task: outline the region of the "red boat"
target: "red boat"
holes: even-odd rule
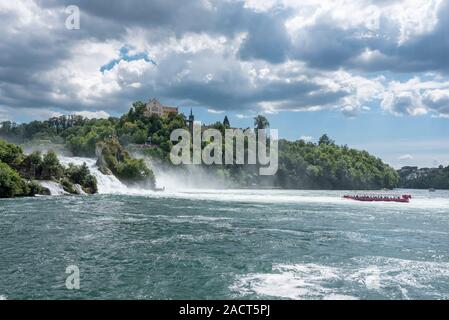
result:
[[[395,196],[385,195],[345,195],[344,198],[358,201],[371,202],[392,202],[409,203],[412,196],[410,195]]]

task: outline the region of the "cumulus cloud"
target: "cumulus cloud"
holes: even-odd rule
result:
[[[208,114],[209,113],[216,114],[223,114],[224,112],[223,110],[207,109]]]
[[[443,117],[449,116],[449,81],[428,81],[422,80],[417,76],[405,82],[394,81],[390,82],[383,93],[383,98],[381,104],[383,109],[397,115],[409,115],[416,116],[430,113],[434,116]]]
[[[395,115],[425,115],[449,117],[448,43],[447,38],[449,4],[440,0],[390,1],[291,1],[287,0],[271,1],[183,1],[165,0],[147,1],[27,0],[18,2],[4,1],[0,3],[0,18],[3,23],[0,32],[0,118],[16,118],[21,111],[43,110],[39,114],[85,112],[118,114],[127,110],[132,102],[156,96],[168,104],[190,107],[204,107],[209,110],[236,110],[240,115],[264,112],[337,110],[352,118],[377,106]],[[81,11],[81,30],[65,29],[65,5],[78,5]],[[414,76],[425,72],[434,72],[431,76]]]
[[[234,116],[238,119],[247,119],[254,118],[254,116],[250,115],[241,114],[237,114]]]
[[[405,154],[400,156],[399,155],[398,160],[403,161],[413,160],[415,158],[411,155],[409,154]]]
[[[446,32],[448,24],[449,3],[439,0],[423,1],[419,0],[411,1],[368,1],[335,1],[318,4],[314,1],[305,1],[306,5],[301,3],[301,7],[308,6],[309,10],[303,10],[304,15],[295,16],[288,21],[287,25],[293,40],[290,56],[304,61],[309,65],[316,68],[331,69],[347,68],[366,71],[418,72],[432,70],[448,70],[449,64],[444,57],[449,48],[447,41],[440,41],[446,38]]]
[[[78,115],[79,115],[85,118],[92,119],[106,119],[110,117],[110,116],[107,112],[103,111],[91,112],[93,111],[80,111],[73,114]]]
[[[308,136],[304,135],[300,137],[300,140],[304,140],[305,142],[309,142],[314,140],[315,139],[311,136]]]
[[[421,100],[421,96],[417,92],[407,91],[401,92],[392,92],[386,93],[384,100],[382,102],[382,106],[387,110],[397,115],[419,115],[427,113],[427,111]]]
[[[442,116],[449,117],[449,88],[445,89],[426,90],[423,95],[423,99],[424,103],[428,106],[428,108],[434,111],[438,114]]]

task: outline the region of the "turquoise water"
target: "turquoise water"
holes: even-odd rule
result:
[[[188,190],[173,192],[126,195],[104,195],[72,197],[47,197],[24,199],[0,200],[0,299],[267,299],[449,299],[449,192],[398,191],[415,195],[410,204],[361,203],[340,199],[344,192],[313,191]],[[80,290],[69,290],[65,288],[66,268],[76,264],[80,270]]]

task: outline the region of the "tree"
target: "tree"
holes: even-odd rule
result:
[[[0,161],[4,162],[5,163],[14,168],[22,161],[23,156],[23,152],[22,148],[16,145],[8,143],[2,140],[0,140]]]
[[[17,196],[23,195],[28,192],[26,189],[26,185],[20,177],[18,173],[5,163],[0,162],[0,198],[11,198]]]
[[[258,115],[258,116],[254,118],[254,125],[256,129],[264,129],[268,128],[270,124],[269,123],[266,117],[262,116],[263,115]]]
[[[226,115],[223,121],[223,125],[227,128],[230,128],[230,124],[229,120],[227,116]]]
[[[54,179],[59,179],[63,176],[64,170],[57,157],[56,153],[52,151],[50,151],[43,157],[42,168],[42,178],[51,180]]]
[[[314,189],[371,189],[392,188],[397,186],[398,182],[398,175],[394,169],[385,164],[378,158],[374,157],[366,152],[350,149],[346,146],[337,146],[323,138],[322,146],[301,141],[292,142],[284,140],[279,141],[279,170],[277,176],[277,181],[278,185],[285,188]]]
[[[90,171],[85,162],[81,166],[77,166],[70,163],[66,171],[66,175],[69,179],[71,183],[78,184],[88,193],[93,194],[98,192],[97,184],[97,180],[94,176],[90,174]]]
[[[25,157],[20,166],[20,172],[23,177],[29,179],[40,179],[42,172],[42,157],[41,152],[37,151],[35,151]]]
[[[320,137],[319,142],[318,144],[321,145],[334,145],[335,143],[334,141],[329,138],[327,134],[325,134]]]
[[[154,189],[155,183],[155,179],[153,171],[147,167],[143,159],[134,159],[129,154],[120,144],[116,138],[111,138],[97,144],[97,148],[102,151],[98,159],[97,164],[102,172],[109,170],[123,182],[127,184],[132,184],[139,183]]]

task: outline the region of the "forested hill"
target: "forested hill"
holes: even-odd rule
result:
[[[229,186],[254,187],[264,184],[284,188],[307,189],[370,189],[393,188],[398,185],[399,177],[395,170],[367,152],[361,151],[338,145],[324,134],[318,143],[306,142],[302,140],[294,141],[281,140],[279,144],[279,170],[274,177],[259,177],[257,166],[225,165],[204,166],[205,170],[227,180]],[[75,156],[95,157],[96,147],[106,140],[112,139],[128,150],[137,151],[152,158],[165,166],[170,166],[169,155],[172,145],[170,134],[174,129],[187,127],[185,115],[173,114],[161,117],[154,115],[148,117],[144,115],[145,103],[136,101],[128,113],[119,118],[99,119],[85,119],[79,116],[65,116],[44,121],[34,121],[27,124],[16,124],[9,122],[2,122],[0,130],[0,137],[21,144],[30,144],[49,143],[63,146]],[[254,127],[261,129],[269,126],[268,119],[259,115],[255,120]],[[230,126],[227,116],[224,121],[215,123],[209,126],[222,131]]]
[[[437,189],[449,189],[449,166],[445,167],[441,165],[437,168],[424,168],[412,167],[408,166],[402,168],[398,171],[400,178],[399,186],[405,188],[428,189],[432,188]]]
[[[398,182],[398,176],[395,170],[367,152],[349,148],[346,146],[338,146],[325,135],[322,136],[318,144],[308,143],[302,140],[292,142],[284,140],[280,141],[280,157],[279,161],[280,165],[278,176],[279,185],[288,188],[296,188],[300,189],[307,188],[340,189],[369,189],[392,188],[396,187]]]

